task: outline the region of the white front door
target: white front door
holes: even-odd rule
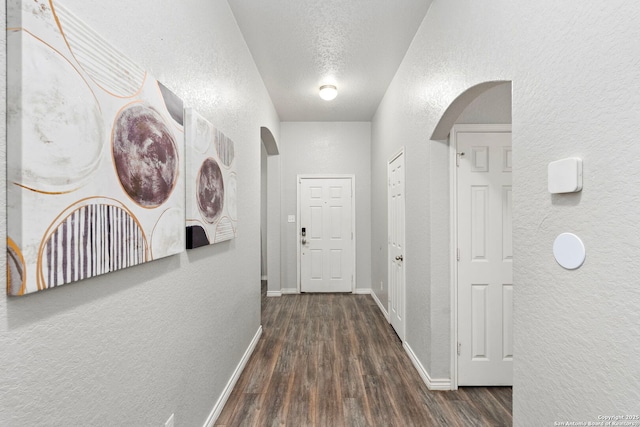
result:
[[[388,163],[388,236],[389,272],[389,304],[390,322],[400,339],[404,342],[405,334],[405,215],[405,185],[404,154],[401,152]]]
[[[458,279],[458,385],[511,385],[513,376],[513,328],[512,305],[513,286],[512,263],[512,196],[511,131],[499,132],[456,132],[458,160],[457,177],[457,205],[458,209],[457,228],[459,258],[457,275]]]
[[[300,241],[300,270],[301,292],[353,292],[354,258],[352,205],[353,201],[351,178],[299,178],[300,198],[300,218],[298,234]]]

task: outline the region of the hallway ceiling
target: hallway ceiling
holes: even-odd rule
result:
[[[432,0],[404,0],[397,2],[386,0],[228,0],[231,8],[281,120],[286,121],[370,121],[407,50],[430,5]],[[332,83],[338,87],[338,97],[332,101],[324,101],[318,95],[319,86]]]

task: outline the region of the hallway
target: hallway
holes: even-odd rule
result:
[[[312,426],[511,426],[511,387],[466,387],[454,392],[429,391],[412,365],[399,340],[370,296],[345,294],[314,294],[288,295],[278,298],[266,298],[263,284],[262,301],[262,315],[263,335],[215,425],[220,426],[269,426],[273,425]]]

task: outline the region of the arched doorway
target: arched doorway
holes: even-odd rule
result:
[[[266,281],[266,290],[267,296],[279,295],[280,287],[280,225],[279,221],[280,209],[280,160],[278,146],[273,133],[266,127],[260,127],[261,143],[261,260],[261,276],[262,282]]]
[[[511,162],[511,83],[507,81],[488,81],[471,87],[460,94],[448,107],[434,129],[432,138],[437,146],[433,149],[441,156],[434,156],[432,163],[447,161],[450,186],[439,190],[443,192],[440,197],[449,199],[448,219],[450,224],[448,250],[448,274],[450,278],[451,298],[451,388],[456,389],[459,385],[509,385],[512,374],[512,282],[506,279],[491,285],[493,279],[474,277],[472,281],[475,285],[462,285],[459,281],[466,281],[470,274],[478,275],[474,263],[482,262],[484,266],[491,262],[507,265],[507,270],[511,272],[512,258],[510,254],[482,259],[482,254],[474,254],[473,249],[482,236],[489,247],[496,246],[495,254],[505,244],[511,245],[510,211],[511,167],[504,169],[500,165],[500,174],[507,176],[509,189],[502,188],[505,184],[490,183],[487,179],[498,169],[498,165],[472,166],[470,161],[481,162],[485,160],[493,162],[501,162],[498,156],[507,156]],[[492,214],[494,219],[498,216],[506,221],[504,226],[478,220],[483,215],[471,205],[471,192],[465,193],[457,177],[466,168],[470,168],[475,172],[464,175],[466,181],[470,177],[479,181],[469,183],[471,189],[477,190],[478,202],[495,204],[494,210],[505,209],[510,215]],[[506,132],[508,148],[490,145],[505,143],[492,140],[506,134],[502,132]],[[478,370],[477,377],[469,376],[468,365]],[[493,374],[488,374],[490,364],[500,367]],[[472,223],[477,223],[482,230],[466,226]],[[461,140],[479,138],[475,143]],[[500,268],[495,266],[486,270],[493,271]],[[435,169],[443,166],[434,164]],[[497,189],[491,185],[502,186]]]

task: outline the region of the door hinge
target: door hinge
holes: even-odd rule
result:
[[[461,354],[461,344],[462,343],[458,342],[457,349],[457,355],[460,356]]]
[[[460,250],[461,249],[457,248],[457,261],[460,261]]]
[[[459,153],[456,153],[456,166],[459,167],[460,165],[460,158],[464,156],[466,154],[463,152]]]

